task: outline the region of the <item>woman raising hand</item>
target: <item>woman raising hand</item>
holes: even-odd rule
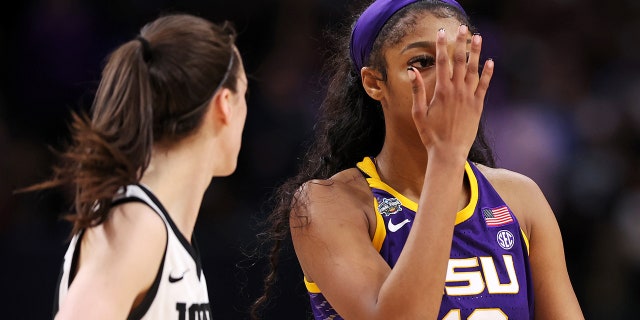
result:
[[[582,319],[582,314],[567,274],[560,233],[554,215],[537,185],[527,177],[507,170],[493,168],[493,158],[480,126],[483,103],[495,64],[488,60],[479,73],[482,36],[470,33],[469,20],[463,8],[455,1],[378,0],[369,5],[358,18],[332,63],[335,68],[322,108],[316,135],[298,174],[278,189],[278,204],[271,216],[273,235],[277,241],[290,232],[297,257],[303,271],[313,313],[316,319],[546,319]],[[273,273],[265,279],[268,290]],[[267,300],[265,295],[256,304]]]

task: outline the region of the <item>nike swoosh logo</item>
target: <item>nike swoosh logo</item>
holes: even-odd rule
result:
[[[186,272],[189,271],[188,269],[182,273],[179,277],[173,277],[170,273],[168,279],[170,283],[174,283],[179,281],[183,279]]]
[[[408,220],[410,219],[405,219],[405,220],[398,224],[394,224],[391,219],[388,222],[388,228],[390,232],[396,232],[406,224],[412,221]]]

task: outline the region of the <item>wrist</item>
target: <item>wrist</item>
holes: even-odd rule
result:
[[[452,167],[463,167],[467,160],[468,152],[464,152],[462,151],[449,148],[445,149],[439,149],[435,148],[428,151],[428,159],[429,165],[434,165]]]

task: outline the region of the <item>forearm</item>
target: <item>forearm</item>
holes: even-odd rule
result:
[[[406,314],[412,318],[435,318],[438,313],[443,293],[447,266],[450,253],[454,227],[460,191],[463,183],[465,159],[460,157],[448,157],[435,155],[430,155],[418,208],[411,232],[397,263],[382,286],[379,295],[379,308],[390,309],[393,314]]]

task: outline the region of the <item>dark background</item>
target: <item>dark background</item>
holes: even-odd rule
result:
[[[321,33],[346,19],[351,2],[335,0],[205,1],[134,0],[126,1],[31,0],[10,2],[14,8],[0,10],[0,256],[0,319],[49,319],[54,292],[70,226],[58,218],[70,205],[58,191],[13,195],[13,190],[48,178],[53,158],[47,146],[60,147],[68,138],[69,111],[88,107],[105,55],[121,43],[135,37],[140,27],[162,13],[179,11],[196,14],[217,22],[225,19],[233,21],[239,31],[238,46],[244,58],[247,72],[251,74],[249,108],[238,169],[231,177],[214,180],[205,197],[196,229],[215,319],[246,319],[248,306],[259,294],[266,260],[251,258],[256,249],[257,224],[264,219],[269,207],[267,197],[279,183],[292,174],[303,142],[308,138],[324,88],[320,76],[326,45]],[[639,60],[640,1],[628,0],[465,1],[461,1],[485,39],[483,55],[496,60],[496,70],[484,111],[499,165],[525,174],[537,181],[553,207],[563,233],[568,269],[577,295],[587,319],[632,319],[640,302],[640,128],[640,85]],[[284,255],[278,295],[266,313],[265,319],[304,319],[309,304],[295,257],[289,249]]]

